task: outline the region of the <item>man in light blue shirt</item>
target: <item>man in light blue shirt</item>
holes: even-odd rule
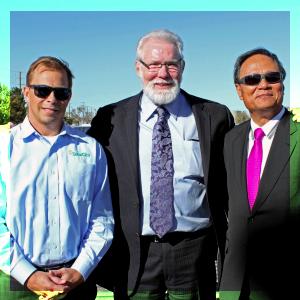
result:
[[[105,154],[99,143],[82,132],[69,126],[63,122],[66,109],[71,97],[72,74],[66,63],[53,57],[42,57],[32,63],[27,74],[27,83],[23,90],[24,97],[28,104],[28,114],[23,123],[13,128],[10,134],[10,168],[11,190],[7,197],[7,213],[5,218],[1,215],[1,223],[6,225],[10,235],[10,276],[31,291],[53,291],[58,290],[67,293],[65,299],[95,299],[97,286],[88,278],[111,245],[114,225],[107,171],[107,164]],[[26,292],[33,295],[30,299],[38,299],[34,293]],[[9,295],[10,299],[18,299],[13,297]]]

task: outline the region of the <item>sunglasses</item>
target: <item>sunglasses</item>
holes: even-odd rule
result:
[[[46,85],[29,85],[29,87],[34,89],[34,92],[35,96],[36,96],[43,99],[47,98],[51,93],[53,90],[55,98],[60,101],[64,101],[69,99],[71,95],[71,89],[69,88],[57,87],[53,87]]]
[[[252,86],[257,85],[261,82],[262,79],[264,79],[270,84],[274,84],[279,82],[282,81],[282,77],[280,72],[267,72],[269,73],[261,74],[254,74],[248,75],[238,80],[238,83],[242,83],[243,84]]]

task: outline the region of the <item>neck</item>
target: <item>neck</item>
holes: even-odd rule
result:
[[[266,124],[266,123],[272,119],[281,111],[282,107],[282,105],[279,109],[272,111],[267,111],[269,110],[263,111],[256,111],[250,112],[251,119],[258,125],[261,127]]]
[[[42,124],[34,120],[33,120],[28,116],[29,121],[35,130],[44,136],[55,136],[59,134],[61,130],[63,125],[63,121],[62,120],[59,124],[58,122],[54,123],[46,124]]]

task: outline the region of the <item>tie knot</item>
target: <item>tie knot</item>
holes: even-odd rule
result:
[[[164,107],[160,106],[158,106],[157,109],[156,108],[159,117],[166,117],[168,116],[168,112]]]
[[[255,141],[256,140],[262,140],[265,135],[263,130],[261,128],[257,128],[254,132]]]

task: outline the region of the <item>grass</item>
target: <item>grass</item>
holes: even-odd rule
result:
[[[99,300],[103,299],[106,300],[113,300],[113,293],[108,291],[98,291],[96,299]],[[219,299],[219,295],[218,295],[219,293],[217,292],[217,299]]]
[[[98,291],[96,299],[99,300],[97,299],[113,300],[113,293],[108,291]]]

